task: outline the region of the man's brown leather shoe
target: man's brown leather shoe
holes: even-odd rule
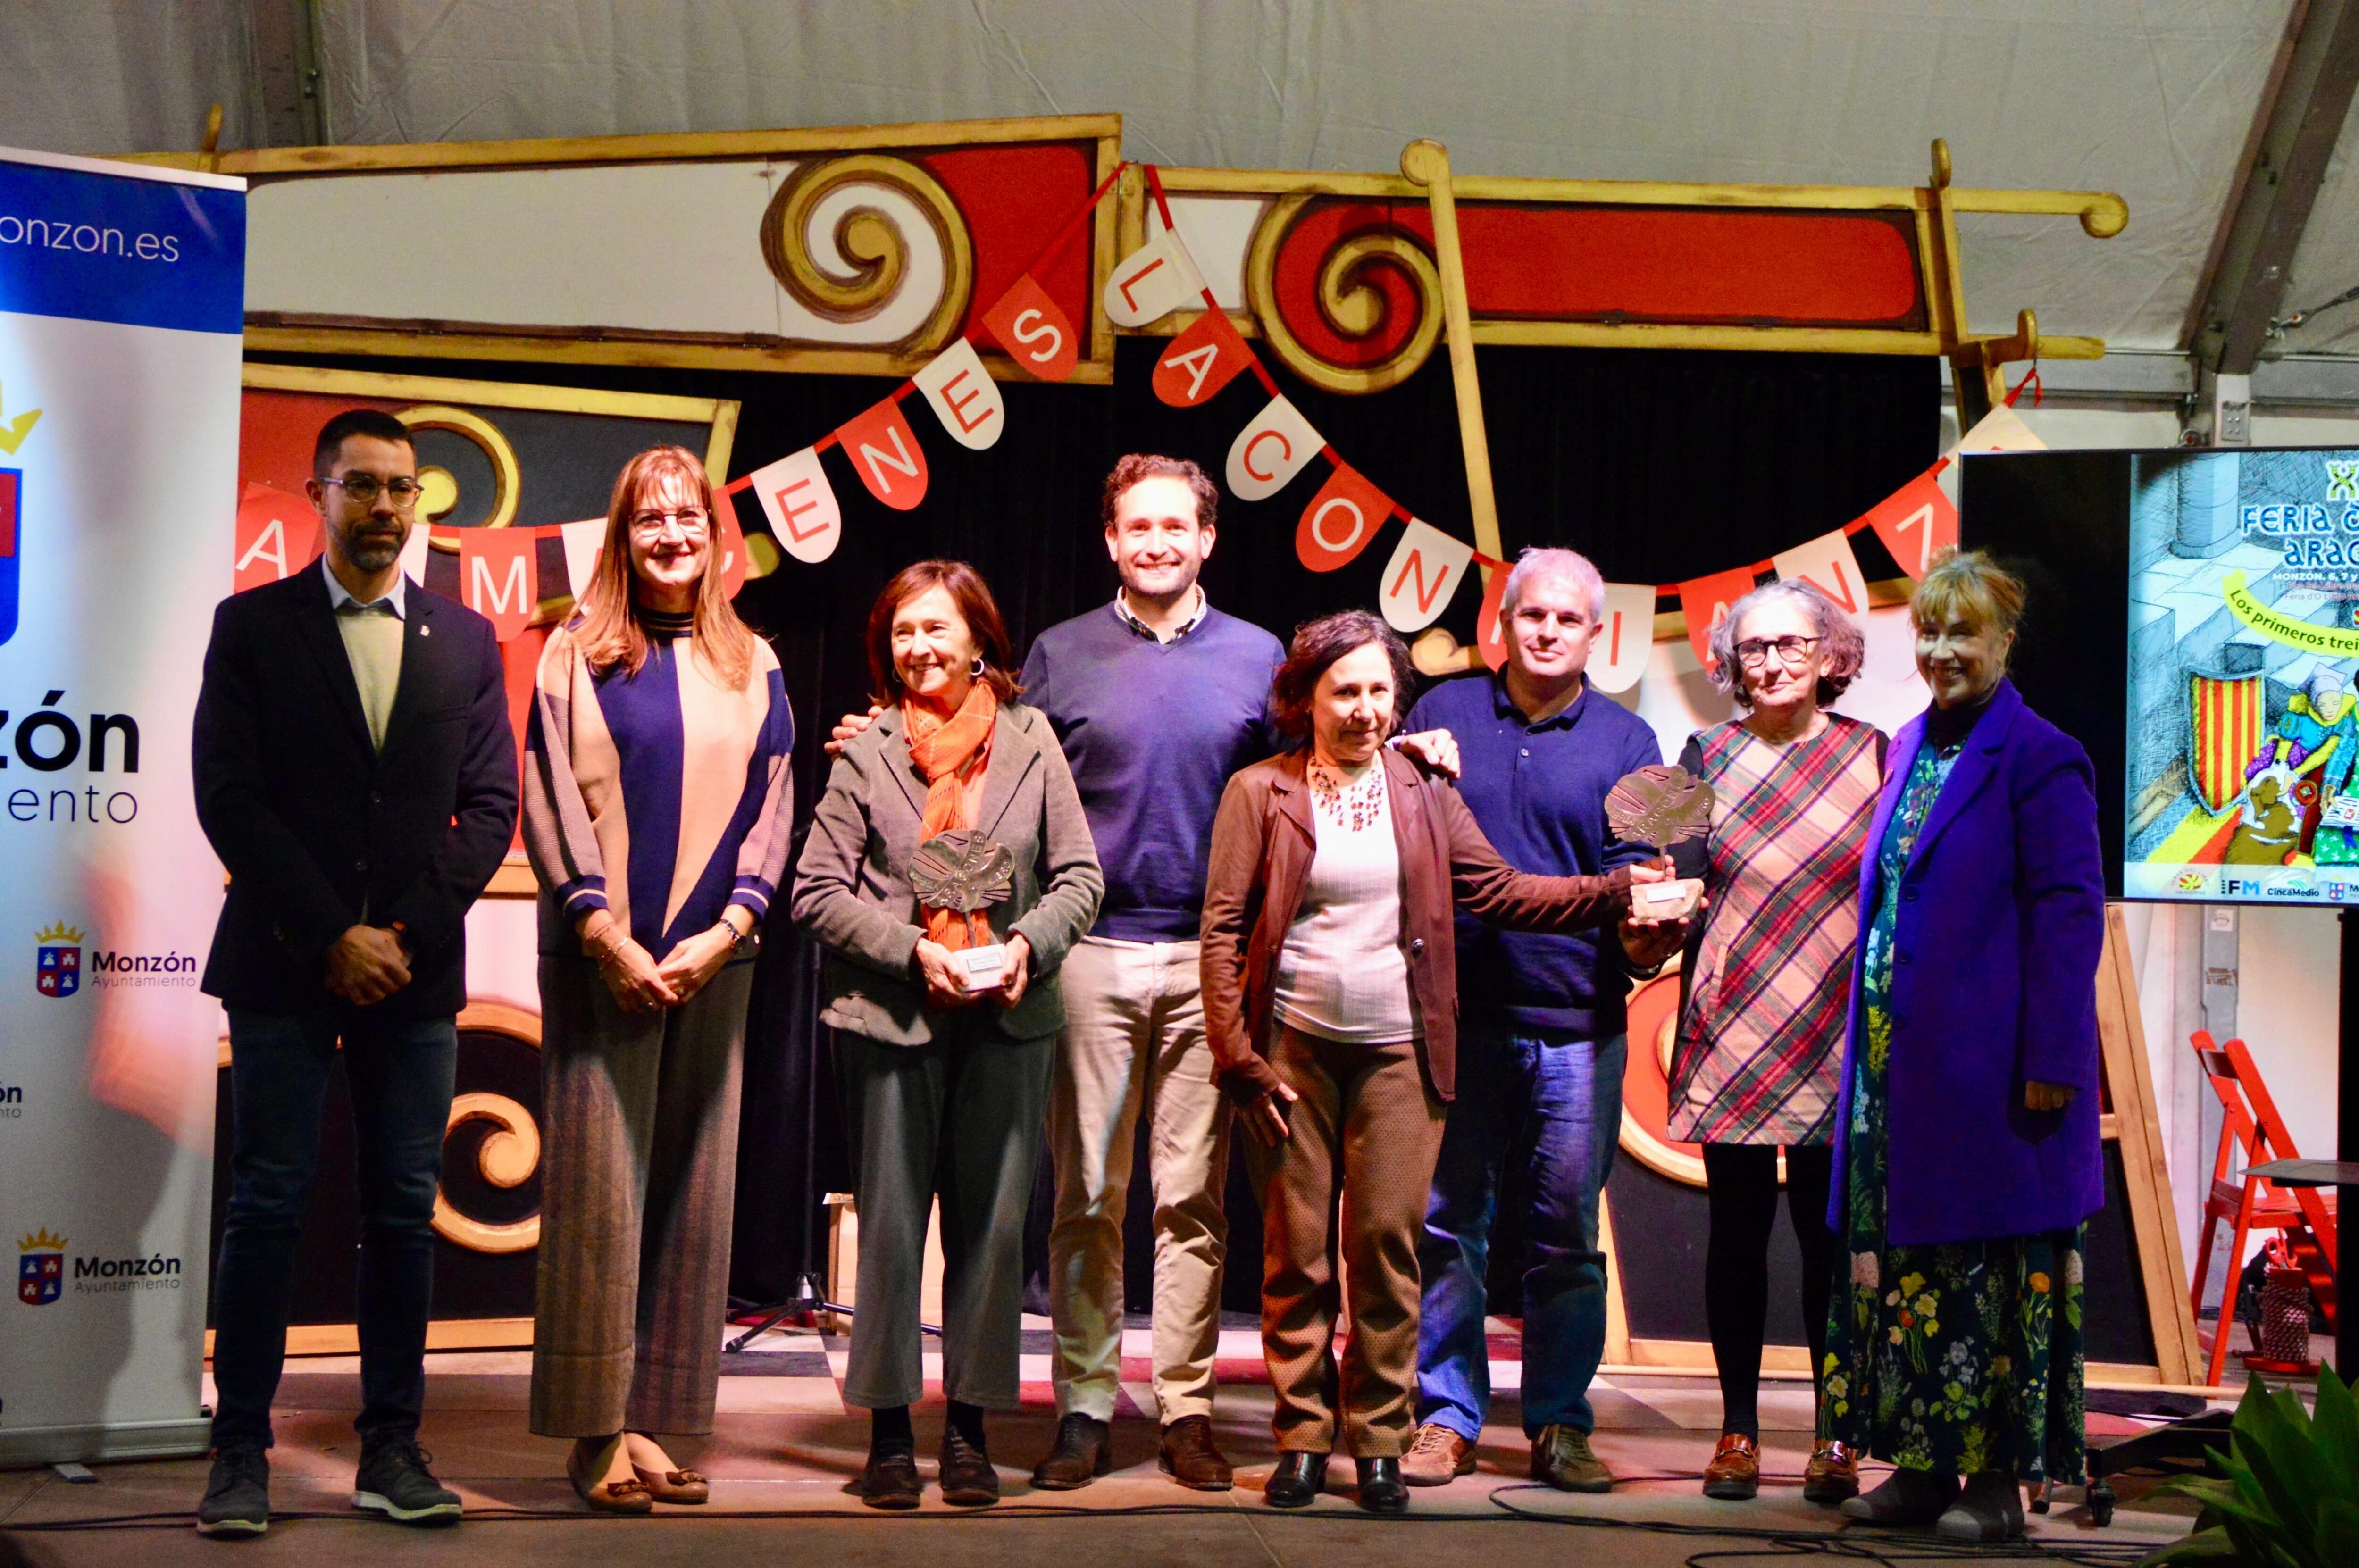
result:
[[[1549,1424],[1532,1441],[1530,1468],[1531,1478],[1565,1491],[1595,1494],[1610,1492],[1614,1482],[1611,1470],[1592,1451],[1588,1433],[1562,1424]]]
[[[1052,1450],[1038,1463],[1032,1474],[1031,1486],[1043,1490],[1065,1490],[1081,1488],[1111,1471],[1111,1424],[1081,1412],[1072,1412],[1060,1419]]]
[[[1714,1454],[1702,1474],[1702,1494],[1717,1500],[1750,1500],[1757,1495],[1759,1477],[1759,1456],[1756,1440],[1746,1433],[1731,1432],[1721,1434]]]
[[[1226,1491],[1233,1487],[1233,1467],[1215,1445],[1210,1417],[1198,1415],[1180,1418],[1162,1428],[1158,1468],[1184,1487],[1208,1491]]]
[[[1419,1428],[1409,1450],[1401,1464],[1402,1479],[1411,1487],[1443,1486],[1459,1476],[1472,1474],[1475,1467],[1475,1444],[1449,1427],[1438,1422],[1427,1422]]]
[[[1817,1444],[1810,1457],[1801,1495],[1809,1502],[1832,1507],[1859,1494],[1857,1458],[1852,1450],[1841,1442],[1831,1441]]]

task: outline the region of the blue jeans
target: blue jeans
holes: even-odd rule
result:
[[[1518,1170],[1528,1207],[1523,1219],[1527,1262],[1522,1281],[1522,1414],[1527,1437],[1551,1423],[1593,1430],[1588,1388],[1603,1356],[1607,1314],[1604,1259],[1597,1245],[1599,1195],[1611,1170],[1619,1134],[1625,1037],[1592,1042],[1547,1032],[1516,1034],[1509,1026],[1462,1019],[1457,1057],[1457,1097],[1450,1107],[1419,1254],[1422,1285],[1418,1421],[1439,1422],[1470,1440],[1479,1437],[1491,1394],[1484,1322],[1489,1235],[1504,1169]]]
[[[454,1083],[457,1031],[451,1016],[414,1022],[380,1021],[363,1009],[337,1008],[288,1015],[230,1010],[234,1132],[232,1186],[214,1281],[216,1411],[212,1437],[216,1449],[271,1446],[270,1410],[285,1355],[293,1257],[318,1159],[323,1096],[332,1065],[342,1055],[353,1112],[361,1227],[357,1320],[363,1407],[354,1425],[364,1440],[414,1436],[420,1421],[434,1257],[431,1218]]]

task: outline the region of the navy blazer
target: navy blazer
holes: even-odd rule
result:
[[[2002,1238],[2071,1227],[2102,1207],[2104,1194],[2094,979],[2104,938],[2104,898],[2093,769],[2082,744],[2028,709],[2010,682],[2002,679],[1949,774],[1904,867],[1893,950],[1887,1106],[1889,1242],[1911,1245]],[[1877,855],[1924,736],[1922,714],[1895,735],[1863,865],[1859,929],[1829,1221],[1842,1226],[1852,1083],[1863,1031],[1865,939],[1883,894]],[[2081,1090],[2062,1111],[2033,1113],[2023,1105],[2027,1079],[2077,1087]]]
[[[517,818],[519,783],[497,637],[486,619],[410,581],[406,589],[401,669],[381,752],[374,748],[322,572],[317,566],[232,597],[217,607],[193,725],[193,771],[199,821],[232,878],[201,985],[231,1007],[282,1013],[342,1005],[323,985],[324,954],[353,924],[401,925],[411,953],[411,982],[372,1010],[400,1021],[455,1014],[465,1002],[463,917],[508,852]]]

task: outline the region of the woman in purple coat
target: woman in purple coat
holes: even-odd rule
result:
[[[1895,1464],[1887,1482],[1842,1505],[1845,1515],[1887,1524],[1928,1525],[1963,1541],[2010,1539],[2024,1529],[2020,1484],[2082,1479],[2082,1222],[2103,1205],[2094,976],[2103,939],[2104,901],[2093,770],[2081,744],[2030,711],[2003,675],[2023,605],[2023,585],[1978,552],[1953,556],[1929,571],[1912,600],[1917,659],[1934,705],[1894,737],[1861,886],[1861,924],[1829,1220],[1850,1257],[1830,1318],[1819,1433]]]

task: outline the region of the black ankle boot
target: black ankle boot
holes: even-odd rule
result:
[[[1285,1451],[1264,1488],[1265,1501],[1278,1508],[1300,1508],[1310,1506],[1323,1491],[1329,1455],[1303,1451]]]
[[[1408,1509],[1409,1499],[1408,1491],[1402,1478],[1400,1462],[1397,1457],[1361,1457],[1355,1461],[1358,1476],[1357,1502],[1364,1510],[1378,1514],[1401,1514]]]

